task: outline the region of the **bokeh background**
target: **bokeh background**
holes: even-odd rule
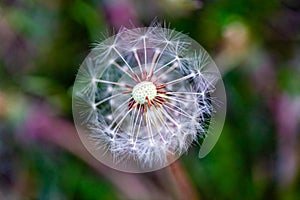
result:
[[[50,1],[34,0],[0,0],[0,199],[109,199],[273,199],[300,200],[300,148],[299,144],[300,122],[300,2],[296,0],[248,0],[152,0],[54,0]],[[148,26],[155,17],[159,21],[166,21],[166,26],[187,34],[201,44],[210,54],[216,62],[222,74],[227,94],[228,111],[224,129],[218,142],[212,152],[202,159],[198,159],[197,154],[199,149],[195,148],[181,158],[175,167],[145,174],[128,174],[115,171],[104,166],[90,156],[82,146],[73,125],[71,105],[72,86],[79,66],[96,42],[116,32],[122,25],[127,27]]]

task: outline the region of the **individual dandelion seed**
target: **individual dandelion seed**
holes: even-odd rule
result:
[[[157,25],[148,28],[122,29],[115,35],[96,45],[81,65],[75,81],[73,92],[73,116],[79,135],[85,146],[93,156],[103,163],[118,170],[129,172],[147,172],[162,168],[172,163],[190,148],[191,144],[195,142],[201,145],[199,157],[204,157],[214,146],[221,132],[225,117],[226,105],[225,91],[221,77],[215,64],[205,50],[197,43],[186,35]]]

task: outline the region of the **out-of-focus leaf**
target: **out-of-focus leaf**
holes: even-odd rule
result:
[[[103,17],[98,7],[93,7],[89,4],[85,2],[80,0],[76,0],[75,2],[71,4],[70,11],[70,13],[73,19],[74,19],[79,23],[86,27],[89,33],[89,34],[91,41],[94,41],[98,39],[102,30],[104,29]]]

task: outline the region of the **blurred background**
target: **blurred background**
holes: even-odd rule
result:
[[[270,0],[266,1],[254,0],[152,0],[54,0],[50,1],[34,0],[0,0],[0,199],[109,199],[275,199],[300,200],[300,138],[300,2],[296,0]],[[71,104],[72,86],[79,66],[96,42],[115,32],[122,26],[131,27],[149,25],[155,17],[159,21],[165,21],[168,27],[187,34],[201,44],[215,60],[222,74],[227,94],[228,111],[224,128],[220,138],[212,152],[202,159],[197,159],[199,148],[195,147],[172,167],[146,174],[126,174],[107,168],[90,156],[81,144],[73,124]]]

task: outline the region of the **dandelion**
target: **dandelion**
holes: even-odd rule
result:
[[[159,169],[173,162],[189,149],[192,143],[199,143],[207,149],[202,155],[207,154],[214,145],[221,131],[225,114],[225,97],[224,88],[221,77],[214,63],[205,50],[193,40],[184,34],[168,29],[157,24],[147,28],[121,29],[119,33],[97,44],[81,65],[74,85],[73,96],[73,114],[75,123],[81,139],[92,155],[105,164],[116,169],[129,172],[145,172]],[[212,135],[208,144],[204,141]]]

